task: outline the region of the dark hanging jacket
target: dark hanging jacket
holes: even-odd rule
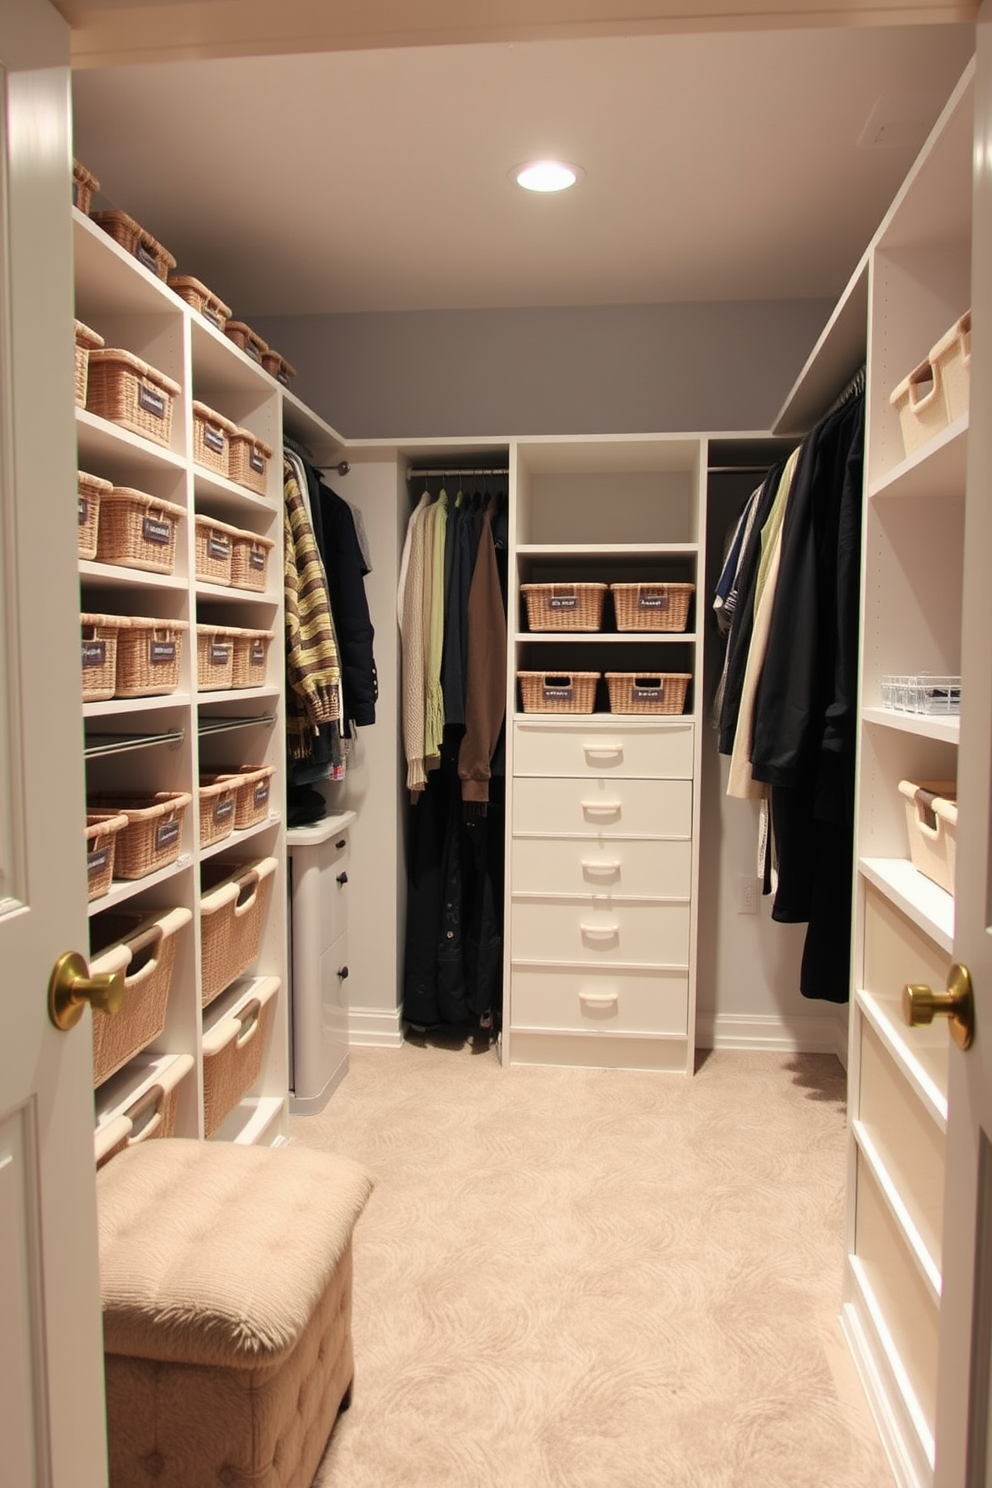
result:
[[[317,485],[320,519],[320,547],[326,573],[341,667],[344,714],[346,720],[359,727],[374,724],[378,687],[373,647],[374,629],[371,621],[364,581],[368,568],[363,557],[350,506],[318,476]]]

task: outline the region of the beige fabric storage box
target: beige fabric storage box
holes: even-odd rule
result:
[[[94,1133],[94,1158],[98,1168],[132,1143],[175,1136],[177,1128],[179,1109],[184,1090],[188,1089],[195,1062],[191,1054],[163,1055],[140,1054],[100,1088],[100,1104],[106,1103]]]
[[[125,992],[122,1008],[112,1016],[98,1010],[92,1014],[94,1086],[99,1086],[163,1033],[175,963],[179,931],[192,921],[192,912],[184,906],[147,915],[141,911],[112,911],[91,920],[90,975],[125,973]]]
[[[215,858],[202,866],[200,914],[201,932],[201,1001],[205,1007],[235,980],[249,969],[257,959],[277,861],[274,856],[237,863]]]
[[[940,366],[928,358],[917,365],[896,387],[890,395],[890,403],[898,413],[905,454],[907,458],[942,431],[947,425],[947,409],[943,391]]]
[[[100,561],[154,573],[172,574],[175,567],[177,528],[185,513],[184,508],[134,488],[109,486],[108,490],[101,497],[99,509],[99,525],[95,557]]]
[[[111,482],[82,471],[77,471],[78,558],[91,561],[97,557],[100,509],[102,498],[114,489]]]
[[[971,314],[970,309],[956,321],[931,349],[930,361],[939,371],[947,421],[952,423],[969,411],[970,391],[971,329]]]
[[[247,1146],[175,1139],[133,1145],[99,1170],[97,1188],[111,1488],[310,1488],[339,1410],[346,1405],[355,1368],[351,1332],[353,1230],[374,1187],[370,1175],[346,1159],[300,1147]]]
[[[215,1134],[229,1115],[258,1082],[272,1025],[280,982],[276,976],[251,979],[246,986],[239,982],[212,1002],[204,1012],[202,1046],[204,1135],[209,1138]]]
[[[911,861],[919,871],[953,896],[955,874],[957,813],[956,782],[938,780],[920,781],[900,780],[898,788],[905,801]]]

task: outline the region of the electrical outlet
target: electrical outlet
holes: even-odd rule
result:
[[[738,881],[737,910],[739,914],[758,914],[758,880],[754,875],[739,875]]]

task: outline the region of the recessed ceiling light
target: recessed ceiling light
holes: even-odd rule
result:
[[[530,191],[541,192],[557,192],[573,186],[581,177],[583,173],[580,167],[564,162],[553,160],[536,160],[514,168],[511,174],[520,186]]]

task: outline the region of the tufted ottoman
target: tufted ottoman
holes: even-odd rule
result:
[[[111,1488],[310,1488],[338,1411],[347,1404],[353,1373],[351,1333],[351,1234],[373,1187],[364,1170],[345,1159],[294,1146],[273,1149],[165,1138],[130,1146],[100,1170],[97,1178]]]

